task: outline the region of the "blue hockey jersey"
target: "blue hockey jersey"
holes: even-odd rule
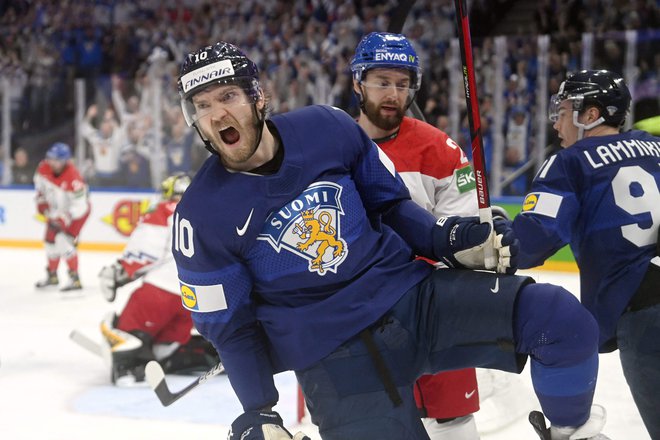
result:
[[[513,226],[521,245],[520,268],[529,268],[540,264],[565,244],[570,244],[580,270],[581,300],[596,318],[600,327],[600,345],[602,351],[615,336],[617,322],[639,285],[653,255],[660,219],[660,139],[640,130],[621,134],[583,139],[546,160],[535,177],[530,193],[526,196],[521,214],[514,219]]]
[[[377,320],[398,301],[406,291],[430,273],[431,266],[413,259],[415,254],[431,256],[431,231],[436,219],[409,199],[408,191],[389,160],[350,117],[341,110],[325,106],[313,106],[273,117],[270,122],[277,130],[285,151],[280,170],[270,176],[227,171],[215,155],[207,159],[178,205],[174,220],[173,252],[177,265],[183,304],[192,311],[196,327],[218,350],[233,387],[246,410],[255,409],[278,401],[272,375],[277,372],[308,367]],[[401,235],[394,232],[392,225],[400,230]]]

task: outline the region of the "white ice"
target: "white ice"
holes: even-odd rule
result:
[[[212,379],[169,407],[162,407],[149,388],[120,389],[109,386],[109,371],[102,360],[71,342],[68,336],[72,329],[78,329],[99,340],[98,324],[106,312],[114,310],[120,311],[134,285],[122,288],[115,303],[105,302],[98,289],[97,274],[102,266],[112,262],[117,256],[109,253],[80,252],[81,279],[85,289],[80,296],[65,297],[57,291],[38,291],[33,288],[35,281],[44,275],[45,258],[43,250],[0,248],[2,275],[0,283],[0,418],[0,440],[88,440],[112,440],[129,439],[152,440],[193,438],[200,439],[225,439],[229,425],[241,410],[225,375]],[[605,433],[615,440],[649,440],[622,374],[617,353],[601,355],[601,366],[595,401],[605,406],[609,413]],[[295,423],[296,405],[296,388],[294,375],[287,373],[276,376],[281,398],[276,408],[289,426]],[[482,440],[536,439],[524,415],[497,432],[481,433]],[[536,404],[535,400],[529,401],[531,383],[527,369],[520,377],[524,389],[510,393],[507,405],[526,411]],[[579,287],[576,275],[545,272],[533,272],[538,281],[560,284],[577,294]],[[486,401],[476,420],[485,420],[508,408],[491,408]],[[169,376],[173,389],[182,388],[194,378],[184,376]],[[312,426],[307,425],[302,428],[317,440],[319,435]],[[66,279],[65,268],[60,266],[60,279]]]

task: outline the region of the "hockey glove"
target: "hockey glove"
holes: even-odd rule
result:
[[[517,270],[519,247],[519,241],[515,236],[510,221],[498,216],[493,218],[493,223],[495,231],[495,242],[494,246],[498,257],[498,262],[496,270],[499,273],[514,274]]]
[[[437,258],[449,266],[455,268],[483,269],[496,270],[501,273],[515,273],[518,244],[510,227],[505,220],[499,218],[493,221],[495,232],[492,231],[490,225],[486,223],[480,223],[478,217],[464,217],[451,216],[439,218],[433,230],[433,238],[434,252]],[[497,266],[485,266],[485,252],[489,247],[495,251],[498,258]]]
[[[502,218],[506,220],[511,220],[508,212],[502,207],[495,205],[491,205],[491,210],[493,219],[498,218]]]
[[[64,232],[66,229],[66,222],[63,218],[59,217],[55,217],[57,218],[52,218],[48,220],[48,227],[50,228],[56,232]]]
[[[48,203],[44,202],[39,202],[37,205],[37,210],[41,215],[48,216],[48,210],[49,206]]]
[[[123,266],[118,262],[116,262],[111,265],[104,266],[99,274],[99,281],[101,293],[108,302],[113,302],[116,297],[116,289],[131,281]]]
[[[227,440],[312,440],[300,431],[292,436],[290,432],[284,428],[282,419],[278,413],[273,411],[248,411],[239,416],[232,424]]]

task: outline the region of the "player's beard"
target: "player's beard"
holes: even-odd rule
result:
[[[220,131],[214,128],[210,136],[208,132],[205,134],[219,155],[222,162],[228,169],[243,169],[243,164],[252,158],[258,148],[258,139],[261,139],[257,132],[263,128],[253,108],[251,119],[246,127],[234,118],[231,118],[228,125],[232,127],[238,131],[240,145],[235,147],[227,147],[221,136]]]
[[[383,130],[388,131],[392,130],[400,126],[405,112],[398,103],[385,103],[385,105],[396,108],[396,113],[392,115],[382,115],[380,107],[384,104],[377,104],[367,100],[364,104],[365,113],[368,118],[374,125]]]

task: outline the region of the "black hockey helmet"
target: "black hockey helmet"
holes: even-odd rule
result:
[[[198,92],[212,85],[219,84],[235,84],[240,86],[245,92],[252,104],[257,102],[260,96],[259,73],[256,64],[251,60],[238,48],[232,44],[220,41],[210,46],[204,47],[187,55],[182,65],[178,82],[178,88],[181,99],[181,104],[186,121],[191,127],[201,115],[197,115],[191,99]]]
[[[617,127],[623,126],[631,101],[631,96],[628,88],[620,76],[610,71],[604,70],[582,70],[571,75],[561,84],[558,93],[551,98],[549,115],[552,121],[556,120],[560,103],[565,100],[571,100],[574,111],[581,112],[589,106],[594,106],[598,107],[606,125]]]

